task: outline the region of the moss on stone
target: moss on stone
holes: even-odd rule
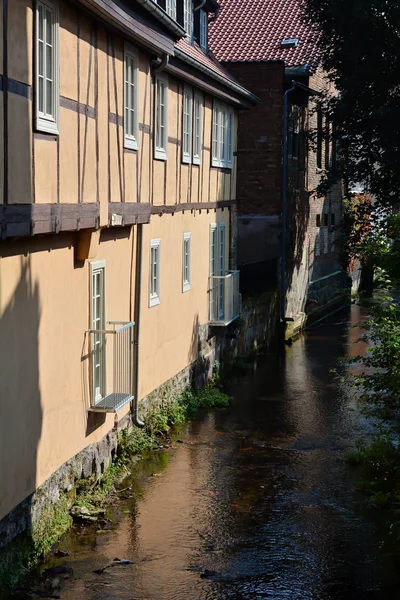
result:
[[[72,523],[72,519],[69,513],[72,503],[71,494],[61,493],[58,501],[47,506],[31,528],[16,537],[3,553],[0,565],[0,593],[14,587],[30,568],[49,552],[54,543],[68,530]]]

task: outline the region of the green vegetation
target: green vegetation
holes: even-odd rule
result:
[[[72,523],[72,519],[69,513],[74,497],[67,494],[61,494],[59,500],[54,504],[48,506],[39,518],[29,530],[18,536],[12,541],[9,548],[3,554],[0,563],[0,594],[4,591],[15,586],[18,582],[34,564],[49,552],[54,543],[68,530]]]
[[[390,509],[394,511],[394,515],[398,515],[400,508],[400,450],[388,436],[379,437],[368,446],[358,444],[357,449],[348,453],[346,457],[346,462],[350,465],[361,466],[362,477],[357,484],[357,490],[367,496],[369,506],[373,508],[379,508]]]

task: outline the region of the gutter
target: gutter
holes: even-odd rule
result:
[[[280,310],[282,323],[286,323],[286,244],[287,198],[287,183],[288,161],[288,96],[295,90],[296,86],[294,81],[292,81],[292,87],[285,91],[284,96],[283,127],[283,153],[282,176],[282,213],[281,236],[281,274],[280,278],[281,290],[281,305]]]
[[[198,70],[203,72],[210,77],[216,80],[245,98],[253,104],[257,104],[261,102],[259,98],[244,88],[239,84],[216,72],[205,65],[199,62],[178,48],[175,47],[175,56]]]
[[[141,6],[154,16],[160,21],[173,33],[179,38],[185,37],[186,33],[185,29],[178,24],[173,18],[168,15],[166,11],[159,6],[154,0],[136,0]]]
[[[143,235],[143,225],[138,223],[136,234],[136,255],[135,278],[135,293],[134,316],[135,327],[134,330],[134,405],[132,413],[132,417],[134,425],[142,429],[145,425],[145,423],[139,419],[139,355],[140,343],[140,315],[142,272]],[[133,242],[132,244],[132,253],[133,251]],[[132,229],[132,236],[133,234],[133,227]]]

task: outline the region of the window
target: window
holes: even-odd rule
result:
[[[133,50],[125,49],[125,55],[124,59],[125,67],[125,77],[124,100],[125,109],[124,126],[124,144],[125,148],[138,149],[138,56]]]
[[[185,233],[183,240],[183,292],[190,290],[191,286],[191,233]]]
[[[331,226],[335,226],[335,213],[332,213],[331,216]]]
[[[187,36],[191,41],[193,37],[193,0],[184,0],[184,28],[187,34]]]
[[[183,103],[183,131],[182,154],[182,161],[185,163],[190,163],[192,158],[192,136],[193,114],[193,93],[192,89],[185,86],[184,88]]]
[[[208,47],[208,14],[205,10],[200,10],[200,47],[205,51],[207,51]]]
[[[213,109],[212,151],[212,166],[217,167],[232,168],[233,160],[233,132],[234,118],[233,111],[225,105],[215,101]]]
[[[211,224],[210,229],[210,320],[213,321],[223,318],[225,307],[225,287],[223,278],[226,274],[226,227],[224,223],[218,224]]]
[[[38,1],[36,5],[36,99],[36,128],[51,133],[58,133],[59,93],[58,71],[59,67],[58,62],[58,26],[59,22],[57,6],[49,0],[44,1]]]
[[[176,0],[166,0],[166,11],[169,16],[175,20],[176,20],[177,16],[176,4]]]
[[[329,170],[331,165],[330,162],[330,155],[331,133],[331,128],[330,123],[328,119],[326,119],[325,130],[325,170]]]
[[[91,339],[92,402],[95,404],[102,400],[105,394],[106,384],[106,342],[104,333],[97,333],[105,330],[106,321],[105,312],[105,261],[95,261],[90,264],[91,279],[90,286],[91,303],[90,310],[91,328],[93,331]]]
[[[318,108],[317,115],[317,145],[316,154],[317,168],[322,168],[322,154],[323,132],[323,119],[322,110]]]
[[[161,239],[152,239],[150,246],[150,279],[149,302],[150,307],[160,304],[160,249]]]
[[[321,227],[321,216],[322,215],[318,214],[316,216],[316,227]]]
[[[167,159],[168,129],[168,80],[164,77],[158,77],[156,80],[156,99],[155,104],[156,108],[155,123],[155,158],[165,160]]]
[[[329,224],[329,217],[328,213],[324,213],[324,225],[326,228]]]
[[[194,97],[194,104],[193,127],[193,164],[201,164],[202,148],[202,135],[203,101],[202,97],[199,93],[195,92]]]

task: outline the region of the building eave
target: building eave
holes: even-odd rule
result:
[[[175,47],[175,56],[198,71],[200,71],[232,91],[245,101],[246,105],[252,106],[261,102],[259,98],[246,89],[238,83],[222,75],[191,57],[180,49]]]

